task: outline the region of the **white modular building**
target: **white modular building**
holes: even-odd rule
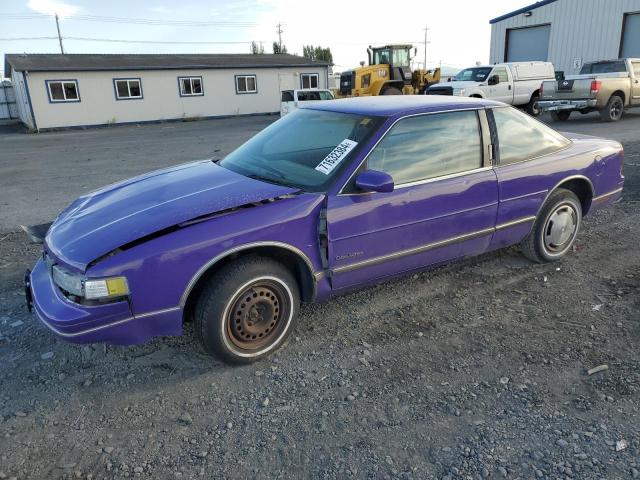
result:
[[[197,54],[193,55],[159,54],[7,54],[5,58],[5,71],[11,79],[15,91],[16,105],[21,121],[29,128],[37,131],[61,128],[99,126],[116,124],[278,113],[280,109],[281,91],[302,88],[328,88],[328,63],[288,54]]]
[[[491,20],[491,38],[490,63],[539,60],[552,62],[556,70],[569,74],[578,73],[583,63],[591,61],[635,57],[640,57],[640,0],[543,0]]]

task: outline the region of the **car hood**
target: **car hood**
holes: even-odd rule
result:
[[[85,271],[89,263],[123,245],[203,216],[257,202],[296,193],[297,189],[268,183],[246,177],[217,165],[209,160],[182,165],[153,172],[108,186],[79,198],[63,211],[50,227],[45,240],[46,249],[61,261],[72,267]]]

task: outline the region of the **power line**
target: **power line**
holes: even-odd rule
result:
[[[97,22],[145,25],[156,26],[173,26],[196,27],[216,26],[221,27],[253,27],[259,25],[255,22],[243,21],[218,21],[196,20],[169,20],[142,18],[136,18],[90,15],[68,15],[63,18],[65,20],[71,20]],[[4,20],[21,20],[38,19],[54,17],[56,15],[38,14],[7,14],[2,16]]]
[[[237,44],[251,44],[251,41],[166,41],[144,40],[132,40],[116,39],[94,38],[86,37],[66,36],[62,39],[68,40],[98,42],[123,43],[148,44],[201,44],[205,45],[212,44],[230,45]]]

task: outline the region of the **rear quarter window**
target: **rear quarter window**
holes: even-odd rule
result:
[[[569,145],[569,140],[551,128],[512,107],[505,107],[492,109],[494,121],[498,136],[499,154],[499,165],[506,165],[524,161],[560,150]]]

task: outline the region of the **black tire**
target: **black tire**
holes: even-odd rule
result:
[[[531,231],[521,244],[522,253],[529,259],[538,263],[545,263],[559,260],[569,252],[574,243],[580,228],[582,220],[582,212],[580,200],[572,191],[560,188],[551,194],[543,206],[538,215]]]
[[[568,120],[571,114],[571,111],[565,110],[561,110],[557,111],[551,111],[550,114],[552,121],[557,122],[563,122]]]
[[[526,112],[530,115],[534,117],[535,117],[539,116],[541,112],[539,106],[538,107],[539,96],[538,94],[534,94],[525,108]]]
[[[386,87],[381,93],[381,95],[403,95],[402,91],[399,89],[395,87]]]
[[[254,256],[248,256],[228,264],[210,278],[199,296],[195,311],[195,330],[199,341],[206,352],[215,356],[228,363],[247,364],[261,359],[278,349],[284,342],[293,329],[297,318],[300,300],[299,288],[293,274],[281,264],[269,258]]]
[[[624,111],[624,103],[621,97],[617,95],[612,95],[608,101],[605,107],[599,113],[602,121],[609,122],[614,122],[619,120],[622,118]]]

